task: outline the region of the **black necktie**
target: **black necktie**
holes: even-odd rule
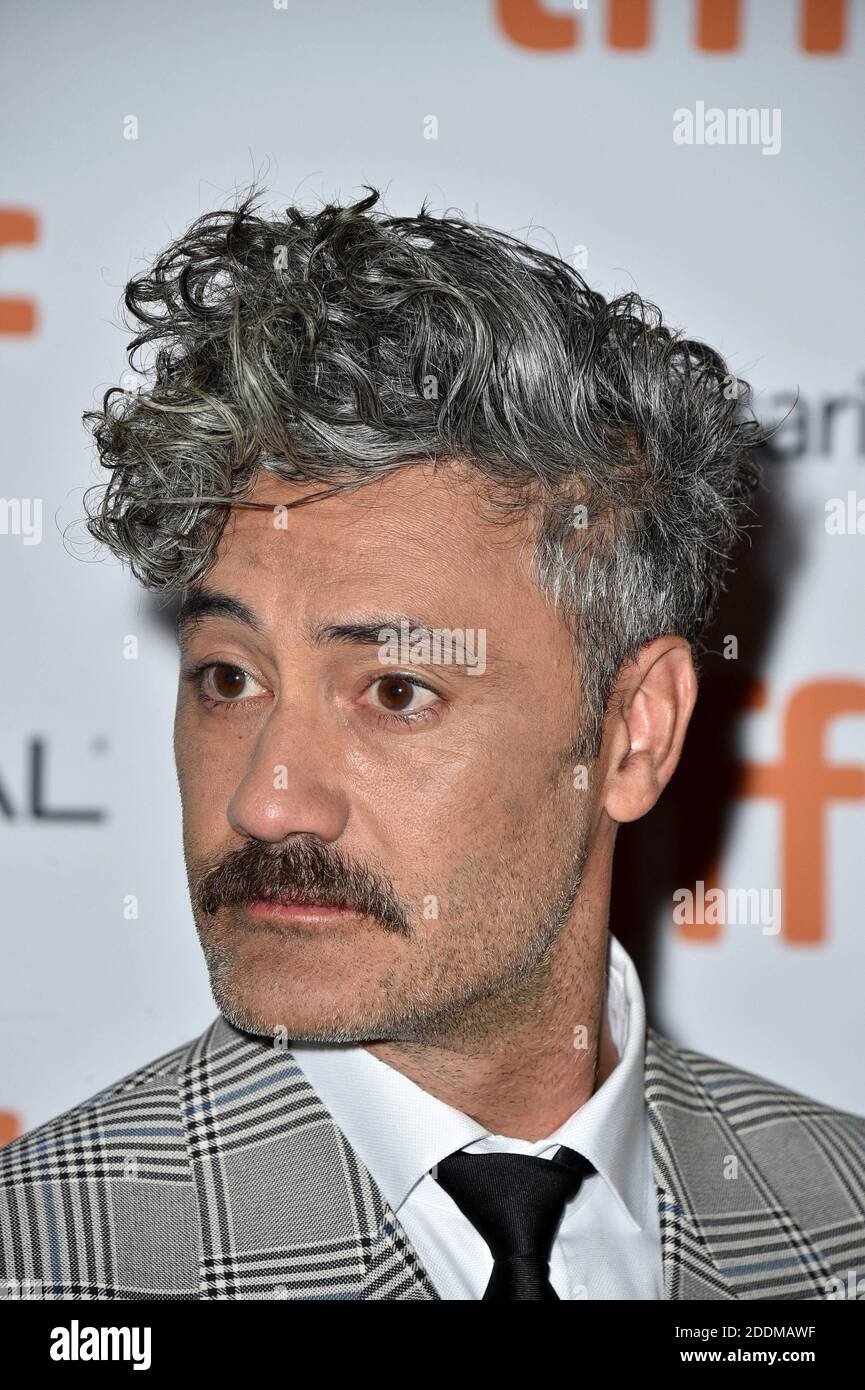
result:
[[[549,1261],[554,1238],[566,1203],[576,1195],[586,1174],[594,1170],[592,1164],[580,1154],[562,1145],[552,1159],[509,1153],[470,1153],[460,1150],[440,1161],[433,1171],[437,1180],[483,1237],[494,1258],[494,1266],[483,1299],[559,1301],[549,1278]]]

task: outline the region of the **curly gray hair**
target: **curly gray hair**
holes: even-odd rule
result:
[[[573,631],[582,690],[581,753],[596,756],[616,671],[649,640],[668,633],[686,637],[698,661],[701,633],[713,614],[759,473],[753,449],[764,440],[750,407],[750,390],[713,349],[664,327],[659,310],[633,293],[608,301],[563,260],[492,228],[447,216],[392,217],[374,208],[381,195],[367,184],[367,197],[310,214],[294,206],[273,221],[259,214],[254,187],[231,209],[202,215],[125,289],[124,302],[140,330],[129,345],[129,366],[148,381],[137,390],[108,389],[100,410],[83,413],[110,479],[86,493],[87,529],[152,590],[182,591],[206,575],[231,506],[243,506],[260,468],[289,481],[326,485],[300,503],[362,485],[418,461],[453,460],[468,464],[498,507],[530,517],[538,583]],[[135,352],[155,344],[152,367],[135,367]]]

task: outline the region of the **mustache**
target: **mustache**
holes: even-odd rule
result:
[[[326,906],[351,909],[361,915],[371,916],[389,931],[408,936],[412,930],[407,912],[391,882],[333,850],[313,837],[287,842],[276,849],[262,842],[251,840],[240,849],[190,875],[190,891],[193,908],[198,916],[211,917],[223,906],[245,903],[257,899],[274,899],[282,901],[312,901]]]

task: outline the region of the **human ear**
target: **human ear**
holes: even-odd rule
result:
[[[654,806],[677,766],[697,695],[697,682],[690,647],[682,637],[669,636],[653,640],[641,649],[635,660],[621,671],[608,718],[609,754],[603,804],[612,820],[623,823],[639,819]]]

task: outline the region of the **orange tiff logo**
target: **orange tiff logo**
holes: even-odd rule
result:
[[[790,695],[781,723],[781,752],[777,762],[733,764],[729,786],[731,798],[765,798],[775,802],[780,812],[782,938],[793,945],[813,945],[825,940],[827,911],[826,809],[831,803],[865,798],[865,768],[828,762],[825,752],[828,731],[836,719],[865,713],[865,683],[841,680],[804,683]],[[724,927],[715,920],[684,921],[676,926],[681,938],[700,941],[717,940]],[[761,681],[749,685],[739,708],[742,714],[766,708],[766,688]],[[719,864],[710,865],[705,877],[705,893],[719,886]]]
[[[0,250],[13,246],[33,245],[37,240],[38,226],[36,217],[26,210],[6,208],[0,208]],[[28,298],[4,296],[0,296],[0,333],[21,335],[34,333],[36,324],[36,312],[34,302]]]
[[[578,16],[550,10],[542,0],[496,0],[496,17],[503,32],[514,43],[533,50],[554,51],[577,48],[582,41]],[[817,55],[834,54],[844,50],[846,39],[847,0],[800,0],[798,11],[798,41],[804,52]],[[692,11],[694,41],[697,48],[707,52],[734,52],[742,48],[742,23],[744,6],[740,0],[695,0]],[[607,0],[605,11],[605,36],[608,47],[621,50],[637,50],[650,47],[653,0]],[[585,9],[587,4],[574,0],[574,9]]]
[[[20,1124],[19,1117],[15,1112],[0,1110],[0,1147],[7,1143],[11,1142],[20,1132]]]

